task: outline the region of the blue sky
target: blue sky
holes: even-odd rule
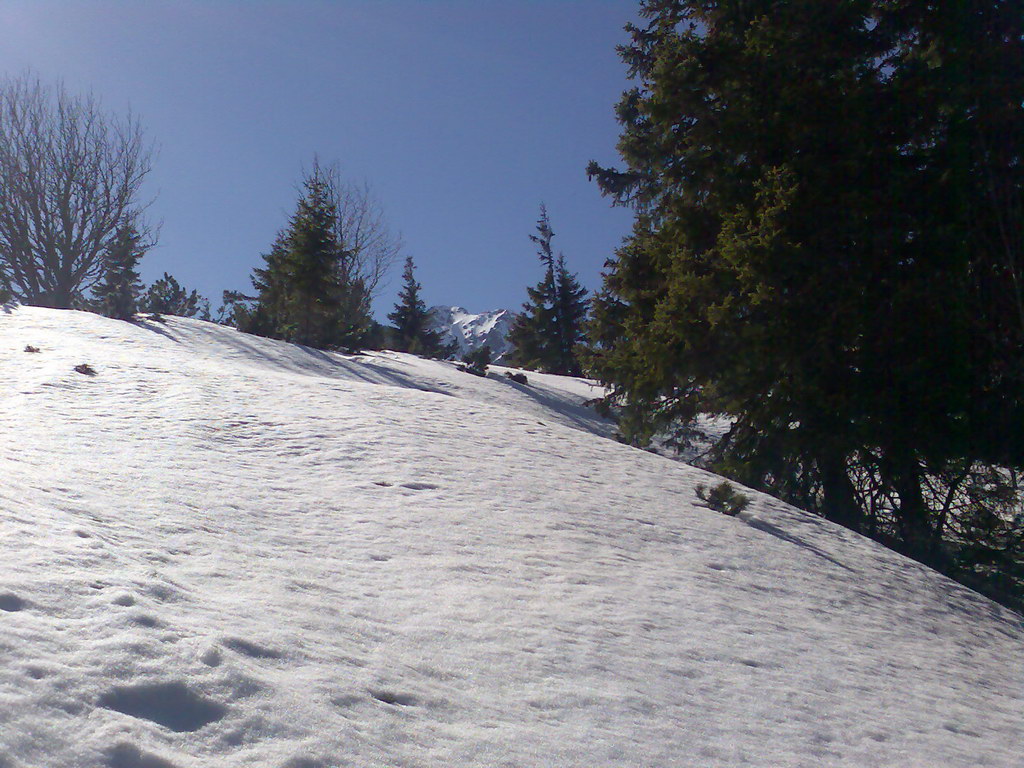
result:
[[[248,275],[293,210],[300,173],[317,154],[323,162],[338,161],[346,177],[371,184],[392,227],[401,232],[429,304],[460,304],[474,311],[500,307],[518,308],[540,273],[530,240],[542,200],[547,204],[556,244],[588,289],[598,286],[601,266],[630,228],[631,213],[611,206],[584,174],[588,160],[614,164],[618,130],[612,107],[628,84],[614,47],[627,39],[622,25],[635,18],[638,3],[625,0],[420,0],[250,2],[141,2],[6,0],[0,6],[0,73],[17,74],[30,67],[45,80],[63,79],[71,91],[92,91],[111,112],[137,112],[159,151],[150,179],[152,220],[163,222],[160,246],[143,261],[143,279],[152,280],[166,270],[211,298],[216,309],[223,288],[249,289]],[[374,306],[382,320],[400,287],[398,269]]]

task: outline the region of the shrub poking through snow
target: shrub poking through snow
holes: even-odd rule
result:
[[[738,492],[728,481],[724,481],[710,489],[703,484],[696,486],[696,495],[710,508],[729,516],[736,516],[746,508],[751,501],[750,497]]]
[[[518,372],[514,373],[510,372],[506,372],[505,375],[508,379],[520,384],[526,385],[528,384],[528,380],[526,375],[522,373]]]
[[[466,366],[461,369],[466,372],[485,377],[492,358],[492,353],[489,345],[485,345],[473,351],[466,354],[462,359]]]
[[[26,345],[23,352],[30,353],[40,353],[40,348],[30,345]]]
[[[81,374],[92,376],[96,375],[96,371],[87,363],[83,363],[75,366],[74,369],[77,372]]]

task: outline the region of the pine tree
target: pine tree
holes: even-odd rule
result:
[[[556,263],[555,274],[555,294],[554,315],[557,331],[557,345],[558,357],[553,372],[578,377],[582,372],[578,354],[579,346],[586,340],[585,327],[588,306],[587,291],[579,284],[577,276],[568,270],[564,255],[560,253]]]
[[[388,316],[394,327],[395,350],[424,356],[440,355],[446,348],[442,341],[440,333],[430,328],[430,314],[420,296],[421,285],[415,279],[413,258],[410,256],[406,258],[403,274],[403,287],[399,294],[399,299],[394,310]]]
[[[622,54],[637,85],[618,104],[624,170],[589,167],[604,192],[637,211],[632,235],[609,264],[595,305],[589,366],[615,391],[609,402],[625,408],[631,438],[641,443],[656,429],[691,417],[700,410],[730,414],[736,424],[719,450],[719,468],[854,528],[884,537],[924,560],[940,563],[943,517],[928,483],[964,458],[1023,466],[1024,316],[1017,286],[1022,285],[1018,210],[1024,175],[1019,139],[1024,129],[1024,58],[1020,4],[973,0],[940,7],[922,0],[822,2],[647,0]]]
[[[287,237],[283,230],[277,236],[269,252],[261,256],[264,266],[254,268],[251,280],[257,296],[248,296],[239,292],[224,291],[224,306],[230,308],[233,324],[244,332],[275,338],[288,338],[291,332],[286,305],[288,290],[286,265]]]
[[[576,346],[583,338],[583,319],[586,314],[586,291],[580,287],[576,276],[569,272],[563,255],[555,256],[552,246],[553,233],[545,206],[541,205],[536,235],[530,235],[530,240],[537,245],[537,254],[544,271],[544,277],[536,286],[527,288],[529,299],[510,330],[509,339],[514,348],[509,361],[520,367],[577,376],[580,370],[576,355]]]
[[[338,239],[337,211],[331,186],[318,164],[314,163],[313,171],[304,178],[302,195],[287,228],[279,233],[270,251],[263,256],[264,266],[253,270],[252,282],[257,295],[249,296],[233,292],[225,292],[225,311],[230,312],[232,321],[243,331],[322,348],[355,348],[365,343],[372,328],[368,293],[364,281],[356,275],[352,255],[343,248]]]
[[[198,317],[205,320],[210,320],[209,302],[198,294],[196,290],[189,291],[178,283],[174,277],[165,272],[162,277],[151,284],[139,303],[140,310],[158,315],[164,314],[182,317]]]
[[[142,286],[137,269],[138,264],[145,252],[139,233],[129,222],[120,226],[104,255],[104,263],[105,269],[102,281],[94,290],[94,305],[98,312],[108,317],[124,320],[132,319],[137,310],[137,301],[142,291]]]
[[[341,254],[334,234],[336,210],[317,167],[305,181],[305,194],[299,201],[297,209],[290,222],[282,266],[287,279],[288,292],[284,308],[288,323],[289,341],[323,348],[335,340],[336,311],[340,303],[337,279],[338,264]]]

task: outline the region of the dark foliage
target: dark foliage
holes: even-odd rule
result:
[[[717,469],[879,539],[968,582],[988,567],[989,592],[1019,607],[1024,592],[1015,559],[1014,514],[1021,509],[1015,471],[1024,465],[1024,307],[1021,272],[1024,108],[1024,17],[1020,3],[973,0],[946,4],[857,0],[843,3],[649,0],[640,7],[646,24],[628,27],[633,40],[620,51],[637,85],[618,103],[623,169],[589,168],[605,193],[637,210],[633,234],[606,267],[604,288],[595,300],[590,367],[614,392],[605,405],[621,407],[624,432],[639,445],[665,426],[685,422],[701,410],[730,414],[736,425],[718,449]],[[993,497],[975,492],[980,486],[999,490]]]
[[[237,292],[225,292],[222,316],[242,331],[321,348],[358,348],[365,345],[372,327],[369,309],[369,294],[362,278],[357,276],[351,254],[340,244],[337,211],[330,180],[315,162],[313,169],[304,179],[302,195],[287,228],[279,234],[269,252],[263,256],[264,266],[254,270],[252,281],[257,294],[251,297]]]
[[[736,516],[749,506],[750,498],[739,492],[727,481],[723,481],[710,489],[704,485],[698,485],[695,490],[697,497],[712,509],[728,516]]]
[[[124,223],[119,230],[104,254],[104,270],[103,279],[94,291],[94,300],[92,304],[98,312],[108,317],[124,320],[132,319],[138,308],[137,303],[142,290],[142,286],[137,268],[146,248],[137,230],[129,223]]]
[[[413,258],[410,256],[406,258],[403,274],[403,287],[399,293],[397,305],[387,318],[393,323],[392,345],[396,350],[428,357],[449,357],[453,352],[452,347],[444,343],[439,332],[431,328],[431,316],[420,296],[421,285],[415,279]]]
[[[486,376],[488,368],[492,361],[492,351],[489,345],[483,345],[483,346],[466,354],[463,357],[464,371],[480,376]]]
[[[513,347],[509,360],[519,367],[566,375],[580,375],[581,371],[578,355],[578,345],[585,339],[584,324],[587,311],[586,290],[580,286],[576,276],[568,271],[564,255],[555,256],[551,244],[554,233],[551,228],[546,209],[542,204],[536,234],[529,237],[537,245],[539,258],[544,269],[544,277],[536,286],[527,288],[529,299],[510,330],[509,339]]]
[[[195,290],[189,291],[178,283],[174,277],[165,272],[163,277],[151,284],[139,303],[139,310],[160,316],[164,314],[181,317],[197,317],[203,320],[211,320],[209,302]]]

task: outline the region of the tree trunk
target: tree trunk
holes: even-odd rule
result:
[[[911,451],[904,449],[890,451],[888,458],[890,481],[900,500],[898,519],[901,536],[908,552],[914,558],[933,565],[940,554],[935,529],[930,519],[930,515],[922,493],[919,464]]]
[[[826,518],[857,532],[864,532],[864,513],[857,501],[854,489],[846,467],[845,457],[839,454],[830,454],[820,458],[818,462],[822,485],[823,509]]]

